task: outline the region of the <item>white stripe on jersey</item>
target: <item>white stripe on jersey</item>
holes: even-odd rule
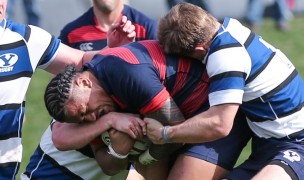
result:
[[[41,149],[48,155],[56,161],[60,165],[65,167],[75,174],[83,178],[84,179],[93,180],[97,179],[108,180],[118,180],[125,179],[128,173],[128,170],[122,171],[118,174],[112,177],[108,176],[104,174],[94,158],[89,158],[91,157],[86,156],[79,152],[74,150],[68,151],[59,151],[54,145],[51,138],[52,136],[52,132],[49,126],[43,135],[40,144]],[[39,171],[39,168],[36,170]]]
[[[303,107],[301,110],[286,117],[281,118],[274,121],[255,122],[251,122],[248,118],[247,121],[250,127],[255,134],[260,137],[267,138],[273,138],[271,137],[278,138],[283,138],[295,132],[297,132],[303,130],[304,109]]]
[[[243,45],[245,43],[251,32],[250,29],[246,28],[238,28],[243,25],[240,22],[235,19],[230,18],[229,24],[226,28],[224,27],[222,28],[226,30],[224,31],[229,31],[230,34],[235,38]]]
[[[258,98],[267,93],[275,88],[285,80],[287,79],[287,78],[295,69],[294,65],[293,65],[281,51],[277,50],[275,55],[268,65],[267,66],[252,82],[248,83],[245,87],[245,92],[243,100],[245,102]]]
[[[9,29],[5,29],[5,35],[1,37],[0,45],[10,44],[10,43],[15,42],[22,41],[20,40],[24,41],[23,37],[18,33],[16,32],[14,32]],[[4,29],[2,28],[0,28],[0,29]]]
[[[209,100],[210,106],[219,105],[217,104],[222,104],[224,102],[228,102],[233,103],[242,104],[242,99],[244,91],[237,89],[231,89],[227,90],[217,91],[209,94],[209,99],[212,99],[212,101]]]
[[[1,140],[0,143],[0,148],[1,146],[0,153],[0,164],[4,163],[13,162],[21,162],[22,155],[22,151],[21,138],[19,138],[15,137],[17,138],[12,138],[5,140]]]
[[[215,75],[220,74],[224,72],[230,71],[234,71],[245,72],[248,78],[250,72],[251,66],[251,62],[250,57],[244,47],[232,47],[230,48],[222,49],[213,53],[209,55],[209,59],[207,65],[207,69],[209,77],[213,77]],[[228,58],[231,57],[233,58]],[[230,63],[225,63],[228,62]]]
[[[45,51],[48,47],[51,41],[52,37],[49,33],[38,27],[34,26],[30,26],[31,30],[31,35],[29,38],[27,46],[28,48],[31,61],[32,67],[36,67],[41,57],[45,52]]]
[[[41,69],[46,69],[49,65],[49,63],[50,65],[58,53],[58,51],[56,51],[53,55],[49,61],[44,64],[39,65],[38,67]],[[60,49],[60,46],[64,45],[61,43],[60,42],[58,49]]]
[[[0,105],[10,104],[15,103],[19,104],[23,102],[25,95],[29,85],[31,79],[27,77],[24,77],[9,81],[0,82],[0,94],[1,94],[4,96],[0,96]],[[8,93],[12,95],[7,96],[3,95],[6,94]]]

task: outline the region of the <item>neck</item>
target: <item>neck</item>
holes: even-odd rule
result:
[[[122,3],[121,2],[118,6],[118,8],[116,8],[112,11],[107,13],[105,12],[103,12],[97,9],[94,5],[93,10],[98,24],[101,29],[107,32],[112,24],[119,21],[121,17],[121,15],[123,8],[124,4]]]

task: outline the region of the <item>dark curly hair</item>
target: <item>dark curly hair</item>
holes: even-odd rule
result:
[[[45,91],[44,98],[45,105],[49,114],[58,121],[63,122],[65,121],[66,116],[66,112],[64,107],[65,103],[68,99],[72,81],[75,76],[82,71],[77,70],[76,66],[73,64],[66,66],[66,67],[64,71],[58,74],[51,80],[47,86]]]

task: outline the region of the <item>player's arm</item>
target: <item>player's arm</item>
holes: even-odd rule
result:
[[[99,118],[97,121],[77,124],[78,123],[67,123],[55,122],[52,127],[52,139],[54,144],[57,149],[62,150],[69,150],[78,149],[83,147],[88,144],[94,139],[102,133],[112,128],[116,129],[129,135],[133,138],[140,138],[143,136],[142,132],[142,128],[146,124],[140,119],[138,115],[123,113],[111,112]]]
[[[208,142],[222,138],[228,135],[232,128],[233,124],[234,118],[239,107],[239,104],[222,104],[224,105],[211,106],[208,110],[197,115],[180,124],[173,126],[169,126],[167,129],[167,135],[169,140],[174,143],[178,143],[182,142],[189,143]],[[163,129],[164,128],[162,124],[155,120],[147,118],[145,120],[147,124],[147,133],[149,137],[154,143],[161,144],[165,143],[164,137],[162,133]]]
[[[47,71],[53,74],[56,74],[60,72],[64,69],[67,64],[74,64],[79,68],[81,68],[84,63],[90,61],[93,57],[98,51],[89,51],[85,52],[77,49],[72,48],[62,43],[60,43],[56,55],[51,63],[47,66],[46,71]],[[116,24],[113,24],[110,28],[107,34],[107,43],[109,47],[114,47],[129,43],[134,41],[136,34],[134,30],[135,30],[135,26],[128,20],[126,16],[123,16],[120,23]]]

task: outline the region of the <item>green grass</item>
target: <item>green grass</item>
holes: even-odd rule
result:
[[[51,76],[45,72],[41,70],[37,70],[32,80],[31,84],[27,94],[26,115],[26,120],[23,127],[23,144],[24,146],[23,159],[19,173],[24,172],[26,165],[29,161],[31,155],[37,146],[39,142],[41,136],[44,131],[50,122],[50,118],[44,106],[43,99],[44,90]],[[274,28],[274,24],[272,20],[266,20],[263,26],[257,33],[261,35],[266,41],[271,42],[275,46],[282,50],[294,63],[298,69],[302,76],[304,76],[304,40],[303,36],[304,24],[304,17],[296,17],[291,21],[290,32],[279,32]],[[247,146],[243,152],[238,162],[238,164],[244,161],[244,159],[248,157],[250,150],[250,146]],[[17,178],[19,180],[19,174]]]

